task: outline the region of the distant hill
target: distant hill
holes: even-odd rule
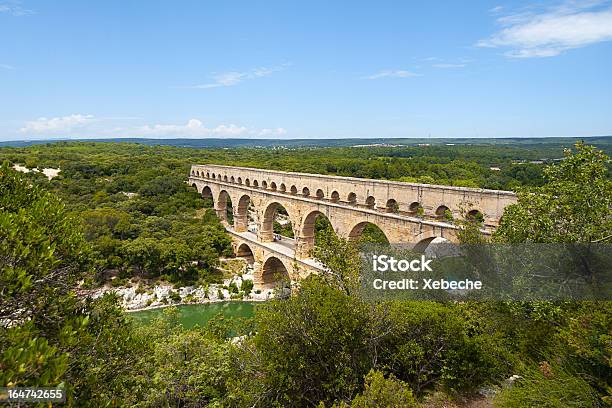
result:
[[[197,148],[284,148],[372,146],[379,145],[392,146],[439,145],[501,145],[526,147],[532,146],[555,145],[570,146],[580,139],[588,143],[608,151],[612,148],[612,136],[593,136],[591,137],[566,137],[527,138],[520,137],[506,138],[376,138],[362,139],[358,138],[346,139],[240,139],[226,138],[194,139],[170,139],[121,138],[77,140],[73,139],[24,141],[12,141],[0,142],[0,146],[23,147],[38,144],[44,144],[62,142],[121,142],[136,143],[148,145],[158,145]]]

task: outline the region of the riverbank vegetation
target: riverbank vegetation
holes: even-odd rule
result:
[[[331,234],[317,256],[336,272],[333,276],[313,276],[303,281],[296,295],[257,306],[255,318],[247,321],[212,320],[206,327],[187,330],[178,324],[173,309],[150,325],[138,326],[121,310],[112,294],[96,300],[74,296],[77,281],[102,279],[100,274],[111,269],[125,277],[142,275],[181,280],[210,279],[219,257],[229,254],[229,241],[215,215],[203,209],[200,197],[183,182],[191,162],[213,162],[242,152],[188,150],[84,143],[1,150],[1,154],[15,163],[62,168],[60,176],[49,181],[31,173],[19,174],[5,164],[0,171],[0,386],[65,386],[72,406],[199,406],[278,407],[465,406],[483,399],[500,407],[608,407],[612,380],[612,309],[609,302],[473,302],[463,303],[382,301],[374,304],[361,299],[356,290],[359,268],[358,247]],[[494,239],[499,242],[610,242],[612,186],[608,157],[595,149],[578,144],[577,150],[552,167],[536,166],[538,175],[522,183],[518,204],[509,208]],[[295,159],[291,152],[262,151],[260,159],[278,156],[277,166]],[[359,159],[360,163],[381,162],[391,159]],[[481,166],[477,160],[465,162],[468,168]],[[252,153],[243,161],[255,161]],[[408,172],[399,177],[414,177]]]

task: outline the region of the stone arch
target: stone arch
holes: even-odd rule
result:
[[[420,202],[416,201],[414,202],[412,202],[409,206],[409,212],[412,214],[416,214],[420,212],[420,208],[421,210],[423,208]]]
[[[354,192],[350,192],[347,197],[347,202],[352,205],[355,205],[357,202],[357,196]]]
[[[267,189],[267,183],[264,179],[261,184],[261,185],[263,189]]]
[[[216,174],[214,173],[212,173],[212,179],[216,179]]]
[[[215,208],[217,215],[221,221],[229,224],[233,224],[233,209],[232,202],[231,198],[229,194],[226,190],[221,190],[219,193]]]
[[[386,203],[385,209],[387,213],[399,213],[399,205],[397,201],[395,199],[391,198],[392,199],[388,199]]]
[[[245,180],[245,184],[246,186],[250,186],[250,184],[251,184],[249,179],[247,177]]]
[[[338,191],[333,191],[331,195],[331,197],[330,201],[336,203],[340,200],[340,197]]]
[[[374,237],[379,239],[373,240],[368,239],[368,242],[384,243],[388,243],[390,242],[387,235],[384,230],[377,225],[371,222],[366,221],[362,221],[353,226],[348,235],[348,239],[352,241],[356,241],[362,239],[365,230],[373,230],[379,237]]]
[[[271,182],[270,184],[270,188],[272,191],[276,191],[277,190],[277,186],[275,182]]]
[[[322,233],[327,233],[336,234],[330,220],[327,215],[318,210],[313,210],[306,215],[303,220],[298,241],[298,246],[297,250],[301,257],[309,256],[316,243],[317,232]],[[317,231],[317,221],[320,217],[324,218],[323,228],[327,228],[326,232]]]
[[[316,198],[319,199],[324,199],[325,195],[322,189],[317,189],[316,194]]]
[[[259,186],[259,182],[257,180],[253,180],[252,185],[254,188],[258,188]]]
[[[235,183],[235,179],[234,176],[231,176],[230,178],[230,182],[233,183]]]
[[[295,194],[293,195],[297,194],[297,187],[294,185],[292,185],[290,189],[291,194]]]
[[[287,214],[287,218],[291,226],[291,234],[293,234],[293,228],[294,224],[291,222],[292,218],[290,213],[288,211],[283,205],[275,201],[269,204],[268,204],[264,212],[263,218],[261,221],[261,229],[259,233],[260,237],[263,242],[274,242],[274,223],[277,212],[280,208],[284,209]]]
[[[249,265],[253,265],[255,261],[255,258],[254,253],[251,248],[247,243],[242,243],[236,247],[236,257],[243,258],[246,260]]]
[[[224,175],[223,180],[224,182],[228,182],[228,176],[226,175]]]
[[[442,219],[446,217],[447,211],[450,211],[449,207],[448,207],[444,205],[439,205],[441,206],[438,206],[435,212],[436,219],[437,218]]]
[[[465,218],[471,221],[484,222],[484,216],[482,212],[480,210],[476,209],[471,209],[473,210],[468,211]]]
[[[290,287],[290,278],[288,269],[280,259],[274,256],[271,256],[267,258],[262,267],[261,276],[261,286],[266,290],[277,288],[281,285]]]
[[[248,230],[249,222],[249,208],[251,201],[250,195],[245,194],[240,197],[237,205],[234,216],[234,229],[238,232],[243,232]]]
[[[306,197],[310,195],[310,191],[308,187],[304,187],[302,190],[302,195]]]
[[[204,186],[201,192],[202,198],[214,200],[212,191],[210,187],[208,186]]]
[[[374,196],[368,196],[366,199],[365,203],[366,207],[370,209],[374,209],[376,204],[376,200]]]
[[[210,172],[207,172],[206,175],[207,178],[210,178]]]
[[[280,188],[279,186],[279,191],[284,193],[285,191],[286,193],[286,187],[284,183],[281,183]]]
[[[425,251],[432,241],[438,237],[435,236],[429,236],[431,237],[424,238],[420,240],[413,246],[412,250],[415,252],[421,253],[425,253]]]
[[[191,186],[195,188],[196,188],[197,191],[197,187],[196,183],[193,183]]]
[[[237,178],[237,183],[240,184],[242,184],[242,178],[240,177]]]

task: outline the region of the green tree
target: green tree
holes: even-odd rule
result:
[[[610,212],[612,207],[612,180],[608,178],[606,164],[610,159],[603,152],[582,143],[577,143],[575,153],[569,150],[565,150],[565,159],[559,164],[546,167],[544,173],[546,182],[543,186],[520,189],[517,193],[519,202],[507,207],[494,237],[495,241],[511,243],[534,242],[612,242],[612,217]]]

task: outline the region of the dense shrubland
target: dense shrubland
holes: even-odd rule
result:
[[[480,387],[500,384],[512,374],[520,375],[512,387],[501,388],[494,401],[500,407],[606,406],[610,401],[612,342],[612,311],[609,302],[472,302],[459,304],[435,302],[366,302],[357,295],[359,264],[357,247],[329,233],[316,255],[336,273],[304,280],[297,295],[258,306],[254,320],[234,322],[216,318],[205,327],[186,330],[177,323],[176,310],[168,309],[164,316],[146,327],[138,327],[118,307],[112,295],[94,301],[74,296],[75,283],[107,268],[117,268],[127,275],[174,275],[188,273],[184,259],[199,259],[192,276],[176,276],[180,279],[207,278],[228,247],[228,240],[214,215],[202,209],[198,196],[181,183],[191,161],[206,161],[205,157],[181,157],[180,149],[163,148],[157,158],[156,149],[130,145],[132,155],[141,154],[140,159],[122,161],[110,153],[109,145],[38,147],[35,162],[52,166],[51,152],[66,161],[59,165],[67,172],[50,183],[34,174],[21,175],[4,166],[0,170],[0,353],[0,385],[65,385],[74,406],[246,406],[395,407],[418,406],[435,394],[442,405],[446,400],[468,398]],[[523,184],[536,186],[520,193],[518,206],[510,207],[494,239],[500,242],[610,241],[610,182],[606,155],[581,145],[561,164],[543,171],[547,178]],[[30,150],[3,153],[21,164]],[[139,192],[138,198],[124,198],[122,191]],[[579,224],[570,229],[565,219],[576,220]],[[243,336],[237,341],[226,341],[233,334]],[[546,229],[532,230],[530,226],[542,224]],[[231,154],[189,151],[194,154]]]

